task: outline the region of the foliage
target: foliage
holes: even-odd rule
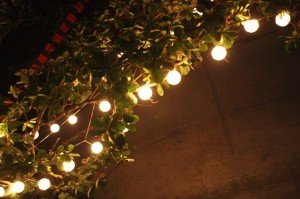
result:
[[[130,148],[126,140],[125,128],[135,132],[135,125],[139,118],[134,112],[134,107],[138,102],[136,95],[140,86],[149,84],[160,96],[168,86],[165,77],[168,71],[176,70],[185,75],[202,61],[211,47],[215,45],[221,45],[228,49],[232,47],[239,33],[241,22],[249,18],[251,10],[258,10],[268,17],[283,9],[290,9],[294,4],[290,1],[229,1],[183,1],[114,0],[110,2],[103,12],[97,12],[83,19],[72,32],[69,39],[65,42],[66,49],[62,54],[52,59],[37,71],[32,69],[23,69],[16,74],[20,79],[17,84],[10,87],[10,97],[2,100],[2,120],[0,124],[0,184],[8,190],[10,183],[18,179],[25,183],[25,190],[20,194],[7,193],[9,197],[31,198],[35,197],[56,198],[71,198],[90,197],[95,188],[106,186],[105,178],[111,167],[124,161],[130,161]],[[75,134],[73,138],[69,140],[54,142],[52,147],[41,147],[42,138],[39,143],[34,138],[34,132],[38,131],[47,138],[48,126],[54,123],[63,123],[69,115],[74,114],[89,106],[95,107],[102,99],[107,99],[112,105],[112,110],[93,118],[94,110],[90,118],[91,122],[86,129]],[[104,149],[101,154],[84,157],[75,152],[80,144],[88,144],[93,141],[99,141],[103,144]],[[46,193],[41,194],[37,187],[37,181],[44,177],[51,179],[52,186]],[[282,38],[288,46],[299,45],[299,33],[296,28],[290,36]],[[62,170],[63,161],[75,160],[76,164],[75,170],[68,173]],[[289,52],[291,47],[286,47]],[[297,15],[293,13],[295,20]]]

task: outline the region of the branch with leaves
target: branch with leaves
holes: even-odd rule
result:
[[[162,97],[165,89],[178,84],[182,77],[186,75],[200,63],[212,47],[212,57],[217,60],[224,60],[228,50],[232,47],[238,36],[241,24],[249,32],[253,32],[259,28],[259,21],[253,19],[253,13],[260,14],[264,20],[276,16],[276,23],[283,25],[293,24],[292,36],[284,37],[288,51],[294,50],[299,44],[299,28],[296,24],[299,17],[297,10],[300,4],[295,1],[193,1],[177,1],[115,0],[109,2],[103,11],[97,11],[83,19],[71,33],[69,39],[65,41],[65,50],[62,54],[52,58],[37,71],[32,69],[24,69],[18,72],[19,82],[9,88],[10,97],[2,100],[0,131],[0,195],[8,197],[25,198],[72,198],[91,197],[95,188],[106,186],[105,177],[112,167],[126,161],[133,161],[130,157],[130,148],[126,140],[126,133],[135,131],[135,125],[140,118],[134,114],[134,105],[149,103],[154,91]],[[76,125],[77,118],[82,110],[90,110],[87,128],[80,130],[67,140],[58,139],[50,145],[42,143],[55,134],[59,134],[62,125]],[[92,147],[89,156],[78,149],[84,145]],[[101,114],[94,110],[99,106]]]

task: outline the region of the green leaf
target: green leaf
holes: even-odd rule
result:
[[[67,147],[67,150],[70,152],[72,152],[74,148],[74,145],[73,144],[69,144]]]
[[[137,115],[125,114],[123,116],[123,120],[127,123],[135,123],[139,121],[139,117]]]
[[[137,104],[138,102],[138,100],[136,96],[132,93],[127,93],[127,95],[130,100],[133,104]]]
[[[64,151],[64,147],[65,146],[61,145],[57,148],[57,152],[58,154],[63,152]]]
[[[184,37],[184,33],[185,35],[184,30],[182,27],[176,27],[175,26],[174,31],[175,36],[179,38],[179,39],[183,39]]]
[[[47,154],[46,151],[42,149],[43,150],[39,150],[37,156],[37,158],[42,159],[40,158],[44,158]]]
[[[287,53],[291,53],[291,52],[295,51],[296,47],[295,43],[292,41],[291,41],[287,43],[286,42],[285,49]]]
[[[150,69],[151,76],[151,80],[156,83],[161,83],[163,81],[164,77],[164,76],[163,72],[161,68],[155,68],[157,67]]]
[[[157,84],[156,87],[157,87],[157,91],[158,95],[163,96],[164,95],[164,91],[161,85],[162,84]]]
[[[126,141],[124,135],[120,134],[116,139],[116,144],[119,148],[123,147],[126,143]]]

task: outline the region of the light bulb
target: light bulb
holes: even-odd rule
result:
[[[25,188],[25,186],[23,182],[19,181],[15,181],[12,185],[11,190],[13,191],[11,192],[17,193],[21,193]]]
[[[283,27],[287,26],[290,23],[291,19],[290,13],[287,11],[283,11],[279,13],[278,13],[275,18],[275,22],[278,26]]]
[[[0,197],[4,197],[5,193],[5,189],[4,188],[0,186]]]
[[[145,85],[141,87],[138,89],[138,96],[143,100],[149,100],[152,96],[152,89],[147,85]]]
[[[107,112],[111,109],[111,105],[109,101],[105,100],[101,101],[99,105],[99,109],[103,112]]]
[[[181,79],[181,75],[178,71],[174,70],[169,72],[168,73],[166,77],[167,81],[170,85],[176,85],[180,83]]]
[[[74,170],[75,166],[75,163],[72,159],[71,161],[67,161],[63,162],[63,170],[66,172],[72,172],[70,171]]]
[[[117,54],[118,58],[121,58],[124,54],[125,53],[121,52]]]
[[[78,120],[78,118],[74,115],[70,115],[68,118],[68,122],[71,124],[76,124]]]
[[[40,190],[45,190],[49,189],[51,185],[50,180],[46,178],[42,178],[42,179],[38,181],[38,186]]]
[[[59,125],[55,123],[56,124],[52,124],[50,127],[50,131],[53,133],[57,133],[60,129],[60,126]]]
[[[129,129],[125,127],[123,131],[125,133],[129,131]]]
[[[222,46],[216,46],[212,49],[211,54],[213,59],[219,61],[225,59],[225,58],[227,55],[227,50]]]
[[[103,149],[103,145],[99,142],[94,142],[91,147],[91,151],[96,154],[97,154],[101,153]]]
[[[39,135],[39,132],[37,130],[34,135],[34,140],[38,139]],[[32,136],[33,134],[31,131],[30,135]]]
[[[257,31],[259,27],[259,23],[258,20],[254,19],[250,19],[250,20],[243,21],[242,24],[244,27],[245,31],[249,33],[253,33]]]

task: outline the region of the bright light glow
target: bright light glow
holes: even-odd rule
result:
[[[276,15],[275,20],[275,22],[278,26],[283,27],[287,26],[290,23],[291,19],[290,13],[287,11],[284,11],[280,12],[280,13]]]
[[[38,139],[39,135],[39,132],[37,130],[34,135],[34,140]],[[34,134],[32,133],[31,131],[30,135]]]
[[[121,52],[117,54],[118,58],[121,58],[124,54],[125,53]]]
[[[91,147],[91,151],[95,154],[97,154],[101,153],[103,149],[103,145],[99,142],[94,142]]]
[[[5,189],[4,188],[0,186],[0,197],[4,197],[5,193]]]
[[[21,193],[25,188],[25,186],[23,182],[19,181],[15,181],[12,185],[11,190],[12,192],[17,193]]]
[[[181,75],[178,71],[174,70],[169,72],[168,73],[166,77],[167,81],[170,85],[176,85],[180,83],[181,79]]]
[[[123,131],[125,133],[129,131],[129,129],[125,127]]]
[[[53,133],[57,133],[60,129],[60,126],[57,124],[52,124],[50,127],[50,131]]]
[[[75,166],[75,162],[72,160],[70,161],[63,162],[63,170],[66,172],[72,172],[70,171],[74,170]]]
[[[99,109],[103,112],[107,112],[111,109],[111,105],[109,101],[105,100],[101,101],[99,105]]]
[[[211,54],[213,59],[219,61],[225,59],[225,58],[227,55],[227,50],[222,46],[216,46],[212,49]]]
[[[242,23],[246,32],[253,33],[257,31],[259,27],[259,24],[257,20],[255,19],[251,19],[247,20],[242,22]]]
[[[68,122],[71,124],[76,124],[78,120],[78,118],[74,115],[70,115],[68,118]]]
[[[45,190],[49,189],[51,185],[50,180],[46,178],[42,178],[42,179],[38,181],[38,186],[40,190]]]
[[[138,89],[138,96],[141,98],[139,99],[145,100],[149,100],[152,96],[152,89],[147,85],[145,85],[141,87]]]

